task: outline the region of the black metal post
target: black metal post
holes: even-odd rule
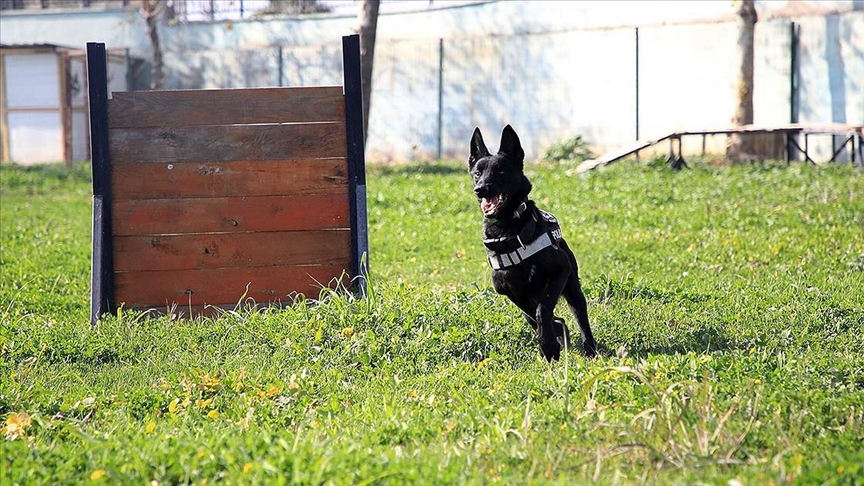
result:
[[[96,325],[103,314],[115,312],[113,252],[111,212],[110,161],[108,138],[108,96],[106,48],[104,43],[87,43],[87,63],[88,75],[93,195],[92,271],[91,276],[91,324]]]
[[[348,162],[349,194],[349,206],[351,217],[351,226],[352,272],[358,279],[357,284],[361,295],[366,295],[368,271],[368,244],[366,198],[365,155],[363,128],[363,112],[361,82],[360,43],[359,34],[343,36],[343,72],[346,115],[346,131]]]

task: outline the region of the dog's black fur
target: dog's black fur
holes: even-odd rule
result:
[[[557,243],[542,250],[515,266],[493,270],[492,277],[494,287],[497,292],[506,296],[521,309],[527,322],[535,329],[542,355],[550,361],[560,358],[561,345],[569,341],[569,331],[563,319],[553,315],[558,299],[563,294],[580,327],[584,352],[590,357],[596,356],[596,344],[590,328],[586,300],[581,287],[576,259],[564,240],[560,239]],[[529,220],[539,214],[534,202],[527,198],[533,186],[523,173],[524,153],[517,134],[508,124],[503,130],[498,154],[491,155],[485,145],[479,128],[475,128],[471,141],[469,172],[473,178],[475,195],[484,214],[483,238],[490,239],[517,236]],[[524,200],[528,208],[519,215],[514,214]]]

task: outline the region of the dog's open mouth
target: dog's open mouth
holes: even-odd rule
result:
[[[480,207],[485,216],[490,216],[495,215],[506,200],[506,194],[501,194],[487,198],[480,198]]]

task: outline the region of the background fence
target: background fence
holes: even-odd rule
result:
[[[494,134],[510,122],[523,138],[528,158],[538,158],[550,144],[580,134],[600,150],[611,149],[639,138],[652,138],[673,130],[728,126],[734,113],[736,90],[735,24],[726,22],[604,30],[580,30],[504,36],[379,42],[376,52],[367,150],[371,160],[463,158],[474,125]],[[808,17],[796,22],[785,19],[758,22],[756,31],[754,108],[756,124],[803,122],[864,124],[864,12]],[[322,85],[338,84],[341,68],[338,42],[312,46],[275,46],[249,50],[208,50],[165,52],[168,88],[195,88]],[[812,142],[816,155],[830,155],[831,139]],[[725,148],[725,136],[708,141],[708,151]]]

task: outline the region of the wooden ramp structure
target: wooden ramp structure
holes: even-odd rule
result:
[[[364,292],[368,250],[359,47],[358,35],[343,37],[344,86],[315,87],[117,92],[108,98],[105,44],[87,44],[93,181],[93,256],[90,321],[95,324],[105,313],[115,313],[118,306],[191,317],[216,314],[242,303],[259,306],[287,304],[305,296],[317,297],[323,287],[353,286]]]
[[[851,162],[855,164],[857,159],[864,168],[864,126],[837,124],[816,125],[804,124],[791,124],[780,126],[768,126],[746,125],[740,127],[671,132],[661,137],[650,140],[639,140],[628,146],[605,154],[596,159],[586,160],[577,167],[577,173],[582,173],[600,166],[609,164],[635,154],[642,150],[669,140],[669,162],[672,168],[678,169],[685,165],[681,149],[681,138],[688,136],[702,136],[704,156],[705,137],[712,135],[753,134],[779,134],[785,137],[786,145],[786,162],[789,163],[796,152],[802,154],[806,162],[815,163],[809,153],[809,137],[813,135],[828,135],[844,137],[844,142],[837,147],[828,162],[832,162],[848,147]],[[803,135],[804,140],[803,147],[798,143],[798,135]],[[677,157],[675,153],[675,144],[677,144]]]

